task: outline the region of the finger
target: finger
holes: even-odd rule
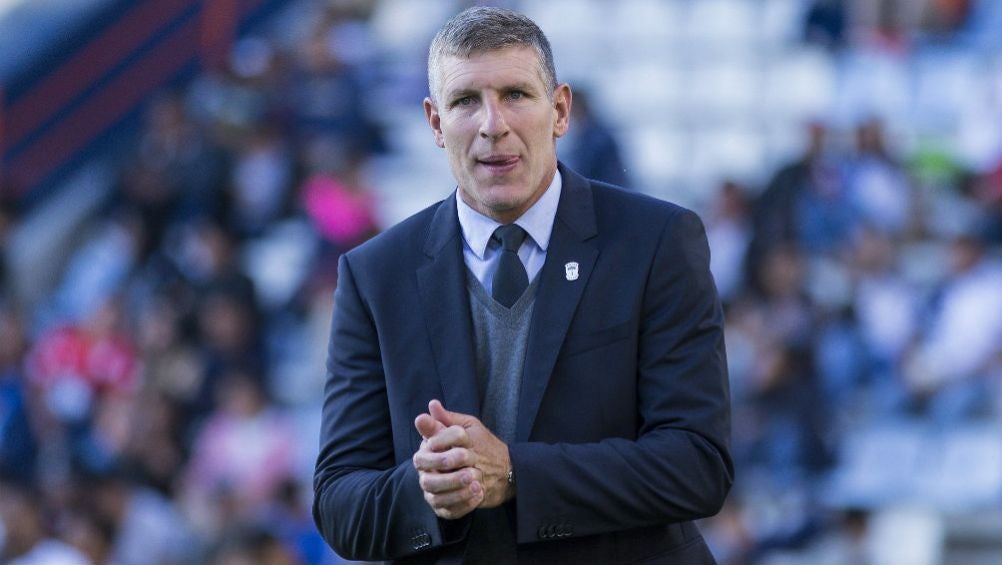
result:
[[[476,508],[483,501],[484,491],[482,485],[475,481],[463,488],[438,494],[424,492],[424,496],[426,501],[437,514],[439,510],[447,510],[449,514],[454,515],[461,514],[463,510]]]
[[[420,471],[431,472],[449,472],[457,470],[464,467],[472,467],[473,459],[473,454],[469,452],[466,448],[454,448],[441,452],[432,451],[427,445],[418,450],[412,458],[415,468]]]
[[[442,452],[455,447],[468,447],[470,444],[470,438],[465,428],[458,426],[450,426],[428,438],[427,446],[431,451]]]
[[[466,427],[478,421],[475,417],[465,414],[457,412],[453,412],[446,410],[439,400],[434,399],[429,402],[429,413],[433,418],[447,426],[451,426],[456,425]]]
[[[435,514],[440,518],[453,520],[461,518],[478,508],[483,502],[484,494],[479,495],[459,504],[442,508],[437,508],[433,507]]]
[[[428,414],[423,413],[416,417],[415,422],[415,426],[423,438],[428,439],[440,431],[446,428],[446,426]]]
[[[442,494],[453,491],[465,489],[481,476],[481,475],[471,468],[464,468],[451,472],[419,472],[419,483],[423,491],[430,494]],[[482,481],[476,481],[481,483],[482,486]]]

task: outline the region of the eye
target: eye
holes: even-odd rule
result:
[[[519,90],[515,90],[510,92],[508,96],[512,100],[517,100],[521,99],[524,95],[524,92],[523,92]]]
[[[472,105],[474,101],[472,96],[465,96],[455,101],[453,105],[462,106],[468,106]]]

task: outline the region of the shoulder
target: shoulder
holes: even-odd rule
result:
[[[589,180],[597,220],[600,225],[607,228],[616,226],[628,231],[641,231],[656,235],[666,230],[672,231],[681,224],[702,229],[702,221],[696,213],[687,208],[675,203],[599,181]]]
[[[670,201],[657,198],[646,194],[596,180],[588,180],[597,204],[603,203],[626,208],[632,211],[645,211],[657,215],[671,215],[692,212],[686,208]]]
[[[598,220],[620,218],[633,223],[644,223],[648,220],[666,219],[677,216],[692,214],[692,212],[674,203],[608,183],[584,177],[561,162],[559,167],[568,196],[562,202],[574,207],[573,202],[583,199],[588,200]]]

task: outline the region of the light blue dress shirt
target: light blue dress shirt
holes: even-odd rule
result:
[[[492,278],[497,267],[500,245],[491,239],[493,233],[501,224],[475,210],[462,200],[459,189],[456,192],[458,215],[464,239],[464,258],[466,265],[488,292],[492,294]],[[514,222],[525,230],[528,236],[519,248],[518,255],[526,269],[530,283],[540,271],[545,260],[562,186],[561,174],[557,170],[550,185],[541,197],[521,216]]]

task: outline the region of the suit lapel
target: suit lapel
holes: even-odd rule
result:
[[[479,416],[480,411],[475,372],[473,330],[466,284],[465,264],[462,253],[461,234],[456,209],[456,201],[454,195],[442,202],[435,214],[424,249],[428,260],[416,270],[422,309],[443,389],[442,403],[449,410]]]
[[[539,274],[540,279],[527,346],[520,391],[516,435],[516,441],[527,441],[561,347],[599,253],[598,249],[592,239],[597,233],[592,193],[587,180],[561,166],[562,190],[545,262]],[[568,276],[567,264],[578,263],[576,280]]]

